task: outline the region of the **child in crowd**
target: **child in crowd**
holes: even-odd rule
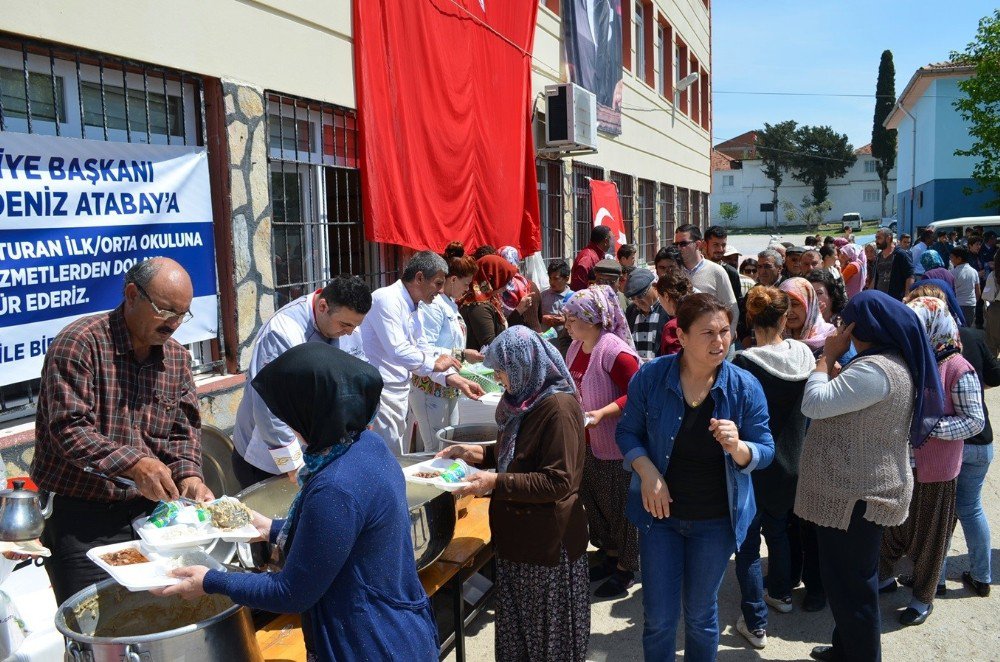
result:
[[[557,338],[553,341],[558,350],[564,355],[571,341],[563,325],[565,320],[562,310],[563,304],[572,296],[573,292],[568,285],[571,273],[568,263],[564,260],[557,260],[548,264],[547,272],[550,286],[541,293],[541,307],[540,311],[542,324],[544,330],[552,328],[557,331]]]

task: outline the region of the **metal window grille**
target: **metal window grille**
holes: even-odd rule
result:
[[[701,192],[702,216],[706,226],[711,224],[710,212],[709,214],[710,205],[709,194],[705,192]]]
[[[659,194],[658,203],[660,207],[661,239],[662,245],[667,246],[673,244],[674,231],[676,226],[675,219],[674,186],[662,182],[659,186]]]
[[[573,162],[573,192],[574,244],[577,253],[588,245],[593,225],[593,212],[591,206],[591,193],[589,179],[603,180],[604,172],[602,168],[581,163]]]
[[[542,248],[542,256],[547,262],[563,258],[565,253],[563,217],[563,173],[561,160],[536,159],[536,164],[538,187]]]
[[[651,264],[657,250],[655,233],[656,225],[655,219],[657,186],[655,182],[639,178],[638,185],[638,206],[637,215],[638,229],[637,245],[639,259]]]
[[[190,145],[205,145],[204,96],[200,77],[180,71],[75,48],[0,33],[0,131],[134,143]],[[39,383],[38,379],[0,387],[0,421],[31,415],[35,407]],[[218,339],[189,345],[194,372],[210,371],[222,365]]]
[[[634,226],[634,180],[632,176],[622,173],[612,171],[610,174],[610,180],[616,184],[625,232],[628,243],[635,243],[637,239]]]
[[[676,211],[675,216],[678,227],[689,223],[689,190],[687,189],[678,187],[676,190]]]
[[[324,285],[335,275],[359,275],[374,289],[397,279],[406,255],[401,247],[365,241],[361,197],[356,111],[326,103],[270,92],[266,95],[267,113],[276,308]]]
[[[701,193],[697,191],[690,191],[691,201],[691,218],[690,222],[701,229],[702,212]]]

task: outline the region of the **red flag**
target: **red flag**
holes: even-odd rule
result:
[[[359,119],[365,239],[439,251],[453,240],[462,240],[470,252],[481,244],[514,245],[526,256],[539,250],[541,240],[532,123],[533,98],[531,61],[538,0],[357,0],[353,3],[356,89]]]
[[[611,235],[617,249],[628,242],[619,202],[617,187],[614,182],[590,179],[591,195],[591,205],[594,217],[593,218],[593,226],[604,225],[611,229]]]

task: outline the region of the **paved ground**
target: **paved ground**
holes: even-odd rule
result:
[[[883,655],[886,662],[962,661],[969,662],[1000,660],[1000,588],[994,586],[993,596],[985,599],[974,597],[961,586],[960,575],[968,566],[965,542],[959,526],[953,539],[949,557],[947,596],[935,600],[935,611],[923,626],[901,629],[896,616],[909,602],[909,591],[903,590],[882,598],[883,633]],[[738,615],[739,593],[731,561],[720,595],[720,620],[722,627],[719,659],[725,662],[764,660],[805,660],[813,646],[828,643],[833,624],[829,609],[816,613],[805,613],[799,609],[803,588],[795,591],[796,610],[788,615],[769,612],[768,646],[762,651],[753,650],[734,629]],[[589,661],[641,660],[642,588],[637,585],[626,599],[593,604]],[[996,581],[1000,564],[1000,469],[995,462],[988,476],[983,496],[993,532],[993,573]],[[467,658],[475,662],[494,659],[492,611],[484,614],[472,625],[467,642]],[[987,393],[986,399],[994,429],[1000,431],[1000,387]],[[678,648],[684,646],[681,633]]]
[[[757,253],[766,248],[772,236],[776,237],[778,242],[787,241],[797,245],[804,244],[805,235],[800,234],[788,235],[778,235],[764,234],[762,235],[730,235],[727,243],[742,254],[742,259],[749,257],[756,257]],[[874,234],[856,235],[856,243],[864,244],[874,240]],[[832,236],[843,236],[839,233]]]

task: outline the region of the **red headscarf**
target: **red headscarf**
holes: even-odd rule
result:
[[[460,305],[490,302],[500,315],[501,319],[505,319],[499,297],[505,292],[508,285],[517,273],[516,269],[506,260],[498,255],[488,255],[477,260],[477,271],[472,281],[469,293],[460,301]]]

